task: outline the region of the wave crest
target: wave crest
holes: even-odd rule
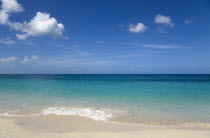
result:
[[[100,110],[96,110],[88,108],[76,108],[60,107],[52,107],[42,110],[42,113],[45,115],[49,115],[53,114],[58,115],[72,115],[86,117],[90,118],[94,120],[98,120],[105,121],[112,118],[113,116],[114,118],[114,114],[110,111]]]

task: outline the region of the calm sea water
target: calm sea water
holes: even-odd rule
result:
[[[122,122],[120,123],[130,123],[146,125],[169,126],[196,126],[209,127],[210,121],[210,75],[0,75],[0,117],[5,116],[9,117],[14,116],[18,116],[49,115],[53,114],[58,115],[67,115],[70,117],[73,115],[85,116],[96,120]]]

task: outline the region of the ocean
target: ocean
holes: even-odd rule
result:
[[[80,116],[87,117],[94,120],[112,122],[116,123],[135,124],[144,126],[165,127],[210,127],[210,75],[141,75],[133,74],[115,75],[111,74],[101,75],[102,74],[89,75],[83,74],[79,75],[0,75],[0,118],[3,117],[36,116],[50,116],[54,115],[59,116]]]

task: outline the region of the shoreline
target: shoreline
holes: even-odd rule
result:
[[[123,118],[116,120],[96,120],[90,117],[77,115],[61,115],[51,114],[47,115],[43,114],[18,114],[14,115],[6,114],[0,114],[0,119],[18,120],[20,120],[23,118],[35,118],[39,119],[44,118],[48,119],[49,118],[57,118],[61,119],[64,118],[68,119],[75,118],[81,119],[82,118],[95,122],[99,122],[107,124],[119,125],[128,126],[135,126],[144,128],[148,128],[161,129],[161,128],[166,129],[197,129],[201,130],[210,129],[210,124],[208,123],[193,123],[195,122],[189,123],[184,123],[176,124],[178,123],[170,124],[161,124],[153,123],[155,124],[149,123],[139,123],[127,122],[122,119]]]
[[[100,137],[104,138],[106,137],[115,138],[120,137],[124,138],[135,137],[166,138],[197,138],[197,137],[202,138],[208,138],[210,135],[210,129],[190,128],[158,128],[144,127],[136,125],[115,124],[107,122],[97,121],[92,120],[85,117],[80,117],[72,116],[71,118],[62,116],[63,117],[57,116],[43,117],[23,117],[1,118],[0,121],[0,137],[17,138],[39,137],[47,138],[68,137],[74,137],[78,138],[87,137]]]

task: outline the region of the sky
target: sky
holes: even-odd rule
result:
[[[31,0],[0,0],[0,74],[210,74],[210,0],[127,0]]]

